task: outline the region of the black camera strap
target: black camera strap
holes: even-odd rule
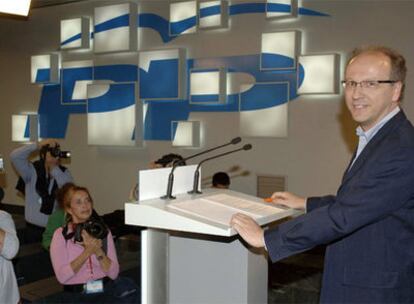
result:
[[[47,176],[45,166],[44,160],[39,160],[33,163],[33,165],[37,173],[36,190],[39,196],[41,197],[42,201],[40,212],[48,215],[52,213],[54,205],[55,197],[56,192],[58,188],[56,181],[53,181],[52,192],[49,195],[50,180],[50,176]]]

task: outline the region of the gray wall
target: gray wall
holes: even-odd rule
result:
[[[189,58],[259,54],[261,33],[286,29],[298,29],[302,31],[302,54],[335,52],[341,54],[343,67],[346,52],[361,44],[381,44],[391,46],[402,52],[407,58],[409,70],[404,108],[409,118],[414,118],[414,106],[410,103],[413,93],[411,68],[414,64],[414,55],[411,28],[414,9],[414,1],[391,0],[387,1],[352,1],[348,0],[322,1],[313,0],[299,2],[302,6],[327,13],[330,17],[301,16],[293,21],[272,22],[266,21],[263,14],[250,14],[231,17],[230,30],[200,33],[181,37],[166,45],[149,29],[140,30],[142,49],[187,47]],[[250,153],[241,153],[206,164],[203,168],[203,177],[208,176],[219,170],[226,170],[235,164],[250,172],[250,176],[235,178],[232,182],[232,189],[251,194],[256,194],[256,174],[286,175],[288,179],[288,190],[305,196],[335,192],[356,143],[353,124],[343,104],[341,95],[316,96],[300,96],[289,103],[289,137],[284,139],[268,138],[244,138],[255,147]],[[8,156],[18,144],[11,142],[11,115],[26,111],[37,111],[41,88],[30,84],[30,56],[58,50],[60,20],[81,16],[93,16],[93,6],[119,1],[88,1],[84,2],[32,10],[28,20],[0,19],[0,90],[1,94],[0,127],[0,152],[5,158],[6,174],[0,178],[0,182],[5,189],[6,194],[4,202],[22,205],[24,200],[16,196],[14,188],[17,178]],[[86,115],[72,115],[65,139],[61,143],[62,147],[71,150],[73,156],[69,166],[77,183],[87,186],[92,192],[98,211],[106,212],[123,207],[131,187],[135,183],[138,170],[145,169],[150,161],[170,151],[188,155],[200,150],[173,149],[170,142],[154,141],[147,142],[145,148],[96,147],[87,145],[86,126]],[[212,113],[193,113],[190,118],[201,120],[206,130],[201,149],[217,145],[238,135],[238,113]],[[168,1],[136,2],[140,5],[140,12],[154,12],[168,18]]]

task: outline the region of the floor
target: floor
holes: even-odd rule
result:
[[[318,303],[324,252],[324,248],[316,248],[312,250],[283,260],[277,263],[269,265],[269,274],[268,303]],[[39,243],[33,244],[21,245],[18,256],[15,259],[14,264],[23,303],[38,303],[50,296],[61,291],[61,287],[54,277],[47,252],[42,249]],[[131,234],[119,238],[116,242],[118,257],[120,263],[122,275],[130,277],[138,284],[140,283],[140,267],[139,263],[140,249],[139,234]],[[13,214],[17,229],[24,229],[24,219],[22,214],[13,210],[5,210]]]

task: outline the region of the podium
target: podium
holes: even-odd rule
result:
[[[227,225],[223,211],[236,213],[234,207],[222,206],[220,200],[227,199],[248,204],[255,209],[263,209],[264,215],[255,219],[262,226],[282,218],[296,214],[296,210],[271,207],[258,198],[230,190],[212,189],[203,190],[203,194],[195,195],[186,194],[193,184],[192,180],[196,166],[186,166],[175,169],[175,181],[173,194],[177,196],[175,200],[164,200],[159,198],[165,194],[170,168],[139,171],[140,201],[125,204],[125,224],[144,226],[149,228],[141,232],[141,263],[142,303],[168,303],[173,304],[196,303],[267,303],[268,262],[265,251],[251,248],[238,237],[237,232]],[[187,209],[188,206],[204,206],[202,211]],[[216,215],[224,218],[220,221],[213,217]]]

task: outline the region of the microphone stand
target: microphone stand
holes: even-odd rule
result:
[[[188,160],[194,158],[198,156],[212,151],[218,149],[225,147],[229,145],[233,145],[238,143],[242,141],[240,137],[235,137],[237,138],[234,138],[228,143],[212,148],[190,156],[181,160],[174,162],[174,163],[168,178],[168,182],[166,195],[162,196],[161,199],[169,199],[167,200],[175,199],[176,197],[172,195],[173,186],[174,178],[174,174],[175,169],[178,165],[183,163]]]
[[[207,158],[201,161],[196,168],[194,175],[193,188],[192,190],[187,192],[189,194],[202,194],[202,192],[198,190],[199,180],[199,169],[202,164],[207,161],[213,159],[243,150],[249,150],[253,147],[252,146],[251,144],[247,144],[242,147],[238,149],[233,150],[223,153]]]
[[[168,180],[167,189],[166,195],[162,196],[161,199],[175,199],[176,197],[172,195],[173,183],[174,179],[174,175],[173,172],[177,166],[175,162],[170,173],[169,174]],[[177,164],[182,162],[184,161],[178,161]]]

